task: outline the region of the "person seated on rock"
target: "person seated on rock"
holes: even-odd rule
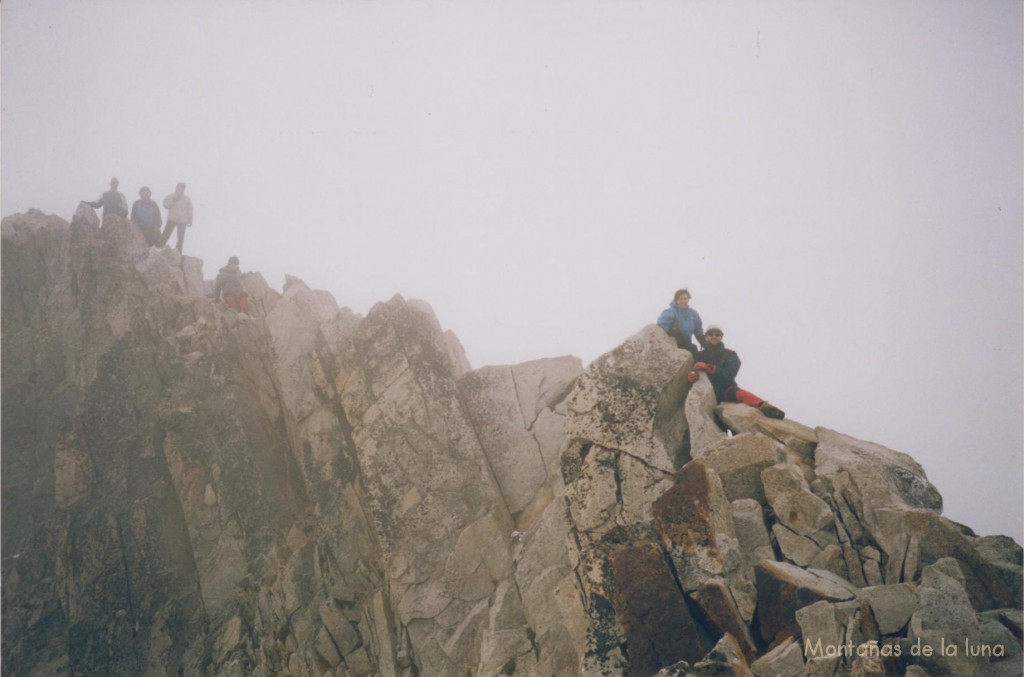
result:
[[[736,352],[725,347],[723,341],[724,333],[718,325],[710,325],[704,333],[705,348],[695,354],[695,363],[688,375],[689,382],[694,383],[698,380],[700,371],[707,373],[715,392],[718,402],[739,402],[758,409],[767,417],[782,420],[785,416],[783,411],[754,394],[738,387],[736,383],[736,376],[741,365],[740,358]]]
[[[127,218],[128,214],[127,201],[124,195],[117,190],[119,185],[119,180],[115,177],[110,179],[110,190],[103,193],[97,201],[83,201],[81,202],[95,208],[104,208],[102,213],[104,217],[109,213],[114,214],[123,218]]]
[[[235,311],[248,314],[249,312],[247,293],[245,289],[239,265],[238,257],[232,256],[225,267],[221,268],[215,281],[213,296],[219,300],[223,294],[223,299],[227,306]]]
[[[155,246],[160,246],[160,229],[162,225],[162,218],[159,206],[151,198],[151,190],[144,185],[139,191],[140,199],[134,202],[131,211],[131,220],[141,231],[150,245]]]
[[[676,291],[669,307],[661,313],[657,321],[658,326],[671,335],[676,341],[678,348],[685,349],[692,353],[697,353],[697,348],[692,341],[694,337],[703,348],[705,344],[701,317],[696,310],[688,306],[691,296],[687,288],[683,288]]]

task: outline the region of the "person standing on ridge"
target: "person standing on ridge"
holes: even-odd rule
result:
[[[235,311],[248,314],[249,312],[247,293],[245,289],[239,264],[238,256],[231,256],[227,265],[221,268],[215,281],[213,296],[216,300],[222,297],[227,306]]]
[[[102,215],[105,217],[108,213],[113,214],[127,219],[128,215],[127,201],[124,195],[117,190],[119,185],[119,180],[115,177],[110,179],[110,190],[103,193],[97,201],[83,201],[81,202],[95,208],[103,207]]]
[[[151,246],[160,246],[161,235],[162,217],[159,206],[151,198],[151,190],[144,185],[139,191],[140,199],[134,202],[131,211],[131,220],[141,231]]]
[[[697,353],[697,348],[692,341],[694,337],[703,348],[705,346],[704,335],[701,318],[697,311],[689,307],[690,293],[687,288],[683,288],[676,291],[669,307],[661,313],[657,321],[658,326],[676,339],[677,347],[685,349],[692,353]]]
[[[723,342],[724,334],[721,328],[716,325],[710,325],[704,335],[706,347],[695,355],[696,362],[688,375],[689,382],[694,383],[698,380],[700,371],[707,373],[715,392],[718,402],[739,402],[758,409],[767,417],[781,420],[786,416],[783,411],[754,394],[738,387],[735,379],[741,365],[740,358],[736,352],[726,348]]]
[[[175,192],[164,198],[163,207],[168,210],[166,225],[162,234],[160,245],[164,247],[169,239],[172,230],[177,230],[177,242],[176,247],[178,251],[182,253],[186,227],[192,226],[193,216],[193,206],[189,197],[185,195],[186,184],[180,181],[176,187]]]

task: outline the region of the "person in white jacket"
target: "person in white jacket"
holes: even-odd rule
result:
[[[193,216],[193,206],[189,197],[185,195],[186,183],[178,183],[174,192],[163,199],[163,207],[168,210],[166,224],[161,237],[161,246],[166,245],[172,231],[177,229],[177,242],[176,247],[178,251],[182,253],[186,227],[192,226]]]

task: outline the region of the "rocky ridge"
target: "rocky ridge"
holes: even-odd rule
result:
[[[201,260],[147,245],[128,222],[81,208],[70,223],[35,211],[3,219],[3,495],[3,670],[11,674],[358,675],[746,675],[1021,674],[1022,549],[1007,536],[982,537],[941,516],[942,499],[912,457],[835,431],[769,419],[742,404],[717,405],[705,376],[692,386],[684,379],[692,359],[655,326],[645,328],[585,368],[573,356],[471,370],[456,336],[442,330],[428,304],[396,297],[359,316],[294,277],[277,293],[257,273],[245,276],[254,315],[239,315],[206,299]]]

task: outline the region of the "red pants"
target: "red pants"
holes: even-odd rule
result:
[[[755,408],[759,406],[765,400],[750,392],[735,386],[727,389],[724,398],[725,401],[742,403]]]
[[[248,314],[249,310],[247,294],[244,292],[228,295],[224,295],[224,300],[227,306],[235,311]]]

